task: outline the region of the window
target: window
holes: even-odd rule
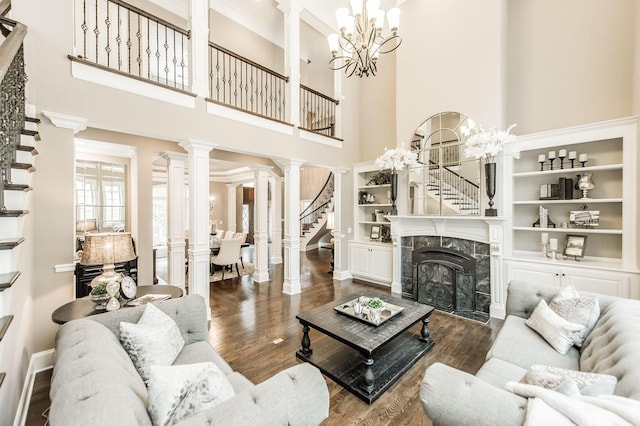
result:
[[[83,160],[76,160],[76,228],[78,232],[91,231],[105,232],[116,231],[123,231],[125,227],[126,189],[125,170],[126,166],[122,164]],[[96,227],[88,227],[86,223],[95,223]]]

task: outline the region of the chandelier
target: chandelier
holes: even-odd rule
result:
[[[350,77],[355,74],[359,77],[375,75],[377,71],[376,63],[379,55],[391,52],[398,48],[403,40],[397,35],[400,10],[392,7],[386,14],[388,25],[391,35],[385,38],[382,34],[385,15],[385,11],[380,8],[380,0],[350,0],[352,15],[349,15],[349,8],[339,8],[336,12],[336,16],[340,34],[332,34],[328,36],[329,47],[333,57],[330,62],[330,68],[334,70],[344,69],[346,76]]]

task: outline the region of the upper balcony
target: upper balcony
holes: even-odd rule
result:
[[[206,16],[192,12],[190,20],[181,16],[180,10],[169,11],[149,2],[145,10],[121,0],[75,0],[75,39],[74,54],[69,56],[74,66],[91,67],[97,72],[110,73],[135,81],[139,85],[150,85],[173,92],[181,105],[193,107],[195,98],[199,96],[207,100],[207,110],[211,113],[259,125],[266,120],[281,126],[301,129],[300,136],[312,139],[325,138],[332,143],[339,143],[339,102],[325,93],[335,93],[333,73],[322,60],[314,64],[309,58],[313,50],[324,43],[324,36],[303,21],[294,13],[286,13],[274,8],[275,16],[280,15],[279,21],[265,19],[275,33],[288,34],[288,40],[280,42],[275,35],[269,40],[231,19],[226,15],[208,7]],[[113,84],[120,88],[170,102],[173,95],[149,95],[150,90],[135,90],[136,84]],[[74,72],[74,76],[91,80],[90,72]],[[303,41],[312,49],[296,48]],[[247,118],[247,113],[255,119]]]

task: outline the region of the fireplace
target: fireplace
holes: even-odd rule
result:
[[[451,312],[475,312],[475,258],[459,251],[441,247],[414,250],[412,256],[412,263],[414,286],[414,297],[418,302],[430,305],[436,308]]]
[[[402,237],[402,296],[433,306],[437,309],[485,322],[489,317],[491,299],[490,292],[490,267],[489,244],[464,239],[436,236]]]

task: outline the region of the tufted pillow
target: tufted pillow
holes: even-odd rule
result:
[[[166,366],[171,365],[184,346],[184,340],[177,325],[174,320],[151,303],[148,303],[137,324],[125,322],[120,322],[120,341],[132,360],[143,381],[148,385],[149,371],[151,365],[157,365]]]
[[[524,323],[537,332],[558,352],[564,356],[573,345],[572,333],[583,330],[584,326],[567,321],[550,309],[544,299],[541,299],[531,316]]]
[[[561,385],[567,381],[573,381],[582,395],[596,396],[603,395],[613,395],[617,381],[616,377],[609,375],[585,372],[541,365],[533,365],[528,369],[526,373],[520,381],[522,383],[535,385],[550,389],[556,389]]]
[[[234,389],[228,379],[213,362],[171,366],[151,366],[150,370],[148,390],[149,394],[147,410],[155,426],[172,425],[199,412],[214,406],[235,395]]]
[[[579,324],[584,326],[583,330],[573,333],[572,338],[574,345],[581,347],[584,340],[594,327],[600,315],[600,309],[597,295],[593,295],[581,297],[573,286],[568,286],[558,293],[551,301],[548,306],[560,316],[566,320],[573,323]]]

